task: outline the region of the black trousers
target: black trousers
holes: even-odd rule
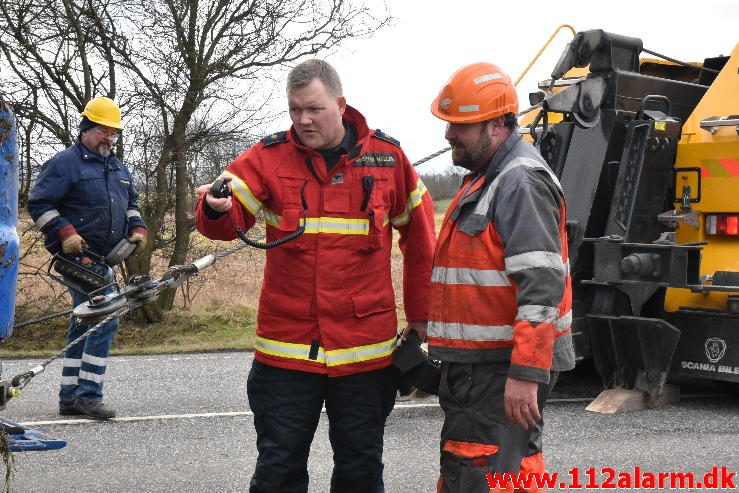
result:
[[[439,402],[445,413],[445,419],[441,434],[440,478],[439,493],[487,493],[491,491],[486,477],[486,473],[519,473],[525,460],[543,460],[542,449],[543,418],[532,427],[525,430],[510,422],[505,415],[504,394],[508,373],[509,363],[480,363],[472,364],[443,362],[439,393]],[[496,452],[478,456],[458,455],[444,449],[447,441],[458,442],[472,445],[495,446],[499,448]],[[538,405],[542,415],[546,401],[557,380],[558,372],[551,372],[549,384],[538,384]]]
[[[334,467],[331,479],[331,493],[384,493],[382,454],[385,422],[394,405],[398,382],[397,370],[393,367],[348,376],[331,378],[325,375],[277,368],[254,361],[248,377],[247,392],[257,434],[258,459],[250,485],[250,493],[307,493],[309,478],[307,464],[311,444],[324,402],[329,420],[329,437],[334,455]]]

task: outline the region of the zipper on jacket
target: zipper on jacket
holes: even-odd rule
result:
[[[305,190],[309,181],[306,180],[301,188],[300,195],[301,193],[301,200],[304,212],[307,211],[308,207],[307,201],[305,197]]]
[[[363,176],[362,178],[363,198],[360,211],[366,211],[370,198],[373,189],[375,184],[375,180],[374,176],[369,175],[367,176]]]
[[[109,211],[109,222],[107,230],[107,239],[106,244],[110,242],[112,233],[111,232],[113,226],[113,222],[114,206],[111,202],[112,200],[111,196],[109,179],[110,177],[109,160],[109,156],[104,158],[104,177],[106,190],[108,197],[107,204]],[[123,236],[123,232],[120,232],[121,236]],[[102,246],[105,248],[105,245]]]

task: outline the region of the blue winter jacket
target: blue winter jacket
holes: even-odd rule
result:
[[[84,238],[90,250],[100,255],[107,255],[121,239],[130,235],[129,230],[138,227],[146,228],[137,206],[137,193],[133,185],[131,173],[115,156],[103,157],[85,148],[78,140],[74,145],[57,154],[45,163],[30,194],[28,202],[28,210],[36,225],[45,234],[45,246],[52,254],[62,250],[58,235],[61,229],[72,225],[78,234]]]

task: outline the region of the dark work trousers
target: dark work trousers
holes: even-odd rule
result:
[[[543,417],[535,426],[525,430],[509,421],[505,414],[504,395],[509,363],[485,363],[469,364],[444,362],[442,366],[442,372],[439,393],[439,402],[445,413],[445,419],[441,434],[441,474],[438,493],[487,493],[491,491],[486,473],[519,473],[530,469],[524,466],[535,459],[543,466],[542,445]],[[541,413],[557,378],[559,372],[551,372],[549,384],[539,384],[538,405]],[[483,455],[468,453],[463,449],[479,450],[480,446],[498,446],[498,451]],[[448,442],[455,443],[459,447],[454,452],[450,452]]]
[[[250,493],[304,493],[308,491],[309,478],[307,464],[310,448],[324,401],[329,421],[329,439],[333,450],[334,462],[330,492],[335,493],[384,493],[382,453],[385,422],[394,405],[399,377],[394,367],[347,376],[330,378],[326,375],[277,368],[254,361],[248,377],[247,392],[257,434],[258,459],[250,485]]]
[[[59,401],[61,405],[69,405],[76,400],[84,402],[101,402],[103,398],[103,383],[110,349],[114,338],[119,328],[119,319],[114,319],[99,328],[85,339],[65,352],[62,369],[62,381],[59,394]],[[77,322],[76,318],[73,314],[69,319],[66,343],[69,344],[95,325],[94,323],[82,324]],[[90,300],[87,295],[70,288],[73,308]],[[110,288],[105,291],[106,295],[113,293],[114,289]]]

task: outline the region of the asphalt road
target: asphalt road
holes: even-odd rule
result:
[[[68,445],[59,451],[15,453],[16,469],[12,492],[246,492],[256,457],[252,417],[247,409],[245,382],[251,359],[250,353],[226,353],[110,358],[105,400],[119,412],[119,419],[109,422],[64,419],[56,414],[60,365],[56,363],[30,383],[21,397],[10,402],[3,415],[13,421],[30,424],[52,436],[67,439]],[[647,410],[618,415],[601,415],[585,411],[586,402],[554,401],[546,409],[545,452],[549,471],[559,472],[562,482],[571,483],[570,470],[577,467],[583,487],[588,482],[587,469],[592,467],[597,484],[608,478],[604,468],[633,473],[635,466],[649,472],[693,472],[701,476],[715,466],[739,472],[739,398],[732,396],[688,398],[658,410]],[[385,482],[388,493],[435,491],[438,456],[438,437],[443,415],[433,399],[398,402],[387,424],[385,448]],[[331,454],[324,415],[315,438],[310,462],[311,492],[327,492],[331,469]],[[598,384],[578,376],[569,376],[562,381],[555,398],[593,396]],[[5,360],[2,374],[7,378],[38,363],[31,360]],[[651,491],[645,488],[630,491]]]

